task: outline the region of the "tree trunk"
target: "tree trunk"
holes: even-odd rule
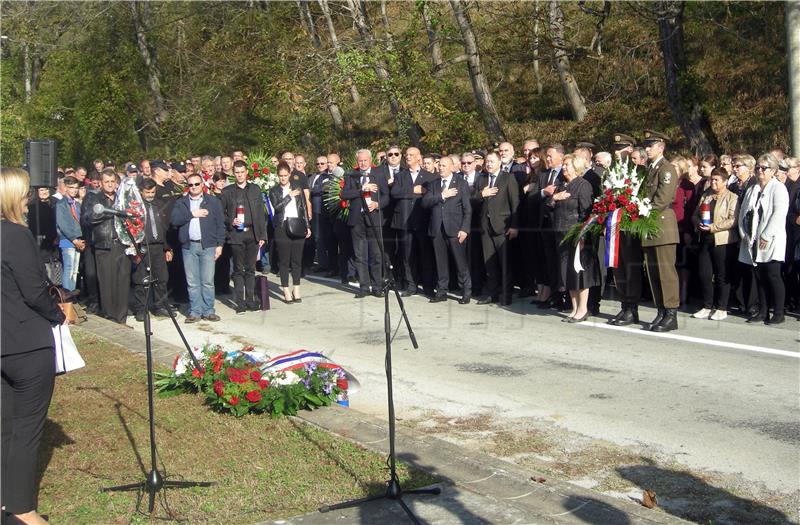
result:
[[[157,127],[161,125],[167,118],[167,112],[165,108],[165,103],[160,81],[160,74],[155,50],[148,43],[146,34],[149,30],[149,7],[147,2],[142,2],[142,11],[140,15],[138,6],[140,2],[132,1],[129,4],[131,11],[138,48],[147,69],[148,84],[155,110],[154,120]]]
[[[543,91],[543,86],[540,73],[539,54],[540,40],[539,36],[540,28],[540,21],[539,17],[540,13],[539,2],[540,1],[536,0],[534,11],[534,38],[533,61],[533,71],[538,95],[542,95]]]
[[[328,0],[317,0],[323,12],[328,28],[331,40],[334,50],[338,53],[341,49],[340,45],[330,11]],[[354,103],[358,103],[361,98],[357,88],[351,77],[348,76],[347,80],[349,87],[351,99]]]
[[[431,56],[433,76],[437,78],[441,77],[443,66],[442,53],[439,38],[438,31],[431,18],[431,7],[428,1],[424,1],[421,6],[421,13],[425,26],[428,39]]]
[[[380,84],[380,89],[388,98],[391,112],[395,120],[397,129],[398,139],[405,133],[412,145],[419,147],[421,144],[423,133],[422,129],[409,112],[402,107],[400,102],[390,86],[390,76],[383,59],[377,59],[374,68]],[[376,47],[375,37],[366,12],[365,0],[347,0],[350,11],[362,42],[367,51],[372,52]]]
[[[553,51],[553,60],[559,75],[560,82],[565,99],[569,106],[574,120],[581,122],[586,116],[587,112],[584,99],[581,93],[576,80],[572,74],[564,36],[564,17],[563,12],[557,0],[549,0],[549,19]]]
[[[326,74],[323,86],[324,97],[326,106],[331,116],[332,121],[335,133],[340,135],[344,130],[344,124],[340,108],[333,98],[331,85],[329,80],[330,76]],[[322,45],[311,15],[309,1],[307,0],[297,0],[297,2],[301,17],[311,40],[312,45],[316,51],[320,50]]]
[[[693,102],[691,108],[687,108],[683,101],[681,90],[681,76],[686,74],[686,61],[684,49],[683,17],[685,2],[662,2],[658,22],[660,37],[660,45],[664,64],[667,101],[674,118],[689,141],[691,148],[699,157],[713,152],[712,141],[716,142],[699,104]]]
[[[32,94],[32,89],[31,72],[32,68],[30,54],[30,46],[26,42],[23,46],[23,54],[24,74],[25,96],[25,102],[29,104]]]
[[[478,109],[484,121],[484,126],[488,136],[494,141],[504,141],[505,137],[487,80],[482,70],[477,42],[466,7],[464,0],[449,0],[462,36],[467,60],[469,75]]]
[[[380,0],[380,10],[383,24],[384,28],[384,32],[386,41],[386,46],[389,51],[393,51],[394,47],[393,38],[389,29],[389,21],[387,13],[386,4],[386,0]]]

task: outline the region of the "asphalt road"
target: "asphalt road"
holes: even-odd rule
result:
[[[635,445],[672,459],[679,465],[737,475],[777,491],[794,492],[800,489],[800,354],[798,322],[791,318],[782,326],[749,326],[736,317],[720,322],[680,317],[680,330],[659,336],[636,328],[610,329],[603,318],[575,325],[559,322],[561,314],[540,311],[521,298],[508,307],[429,303],[421,296],[406,299],[406,308],[421,348],[413,350],[403,325],[398,328],[393,346],[395,400],[398,418],[413,417],[423,410],[437,410],[446,415],[464,415],[488,412],[499,418],[537,418],[587,436],[605,439],[621,445]],[[220,342],[233,349],[232,339],[267,348],[271,355],[300,348],[321,351],[353,372],[361,380],[362,390],[351,398],[351,407],[377,415],[386,414],[386,384],[384,374],[383,299],[356,300],[336,282],[315,278],[315,282],[303,281],[304,303],[287,305],[274,297],[272,310],[236,315],[224,305],[217,308],[224,321],[185,326],[191,343]],[[181,344],[169,320],[154,322],[156,337]],[[395,299],[390,298],[393,332],[401,320]],[[603,317],[616,312],[618,302],[604,303]],[[643,318],[650,319],[655,312],[643,307]]]

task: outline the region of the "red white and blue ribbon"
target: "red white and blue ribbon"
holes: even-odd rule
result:
[[[606,241],[606,247],[604,261],[605,266],[609,268],[617,268],[619,263],[620,224],[622,216],[622,209],[618,208],[607,215],[605,243]]]
[[[281,355],[271,359],[264,363],[261,367],[262,372],[266,374],[270,373],[289,372],[301,368],[310,363],[315,363],[318,367],[332,369],[341,369],[347,378],[349,383],[348,391],[352,394],[357,392],[360,388],[360,382],[349,372],[340,365],[332,361],[324,355],[320,353],[303,350],[297,350],[297,351]]]
[[[576,273],[581,273],[584,269],[580,261],[580,252],[583,246],[584,242],[583,238],[591,226],[596,223],[598,219],[598,215],[591,215],[584,223],[578,235],[573,260],[573,266]]]

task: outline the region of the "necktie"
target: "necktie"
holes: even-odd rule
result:
[[[492,188],[494,187],[495,181],[496,176],[494,175],[490,175],[490,180],[489,187]]]
[[[445,190],[447,187],[447,181],[448,180],[444,179],[442,181],[442,190]]]
[[[548,181],[548,185],[552,185],[554,183],[556,176],[557,171],[554,169],[552,171],[551,169],[550,175]]]
[[[368,177],[366,175],[362,175],[361,180],[361,184],[362,188],[368,181]]]
[[[150,222],[153,240],[158,240],[157,226],[152,208],[152,204],[146,206],[148,211],[148,221]]]

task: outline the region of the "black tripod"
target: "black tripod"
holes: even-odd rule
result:
[[[384,324],[386,353],[385,364],[387,382],[389,429],[389,455],[388,460],[390,471],[390,476],[385,493],[381,495],[357,499],[328,506],[321,507],[319,512],[324,512],[357,506],[367,502],[383,499],[391,499],[397,501],[411,520],[416,524],[421,525],[419,521],[402,499],[403,494],[430,494],[437,495],[441,493],[441,488],[403,490],[400,485],[399,479],[396,468],[395,431],[395,415],[393,397],[391,327],[389,304],[389,293],[394,292],[414,350],[419,348],[417,341],[407,315],[402,298],[396,286],[393,276],[393,269],[391,263],[386,256],[383,243],[382,226],[382,212],[379,206],[378,211],[378,226],[374,224],[372,215],[368,211],[366,217],[368,225],[377,234],[379,250],[383,263],[381,268],[382,292],[384,299]],[[361,202],[364,210],[368,209],[366,200],[362,193]]]
[[[171,488],[206,487],[212,486],[214,482],[206,482],[165,480],[157,466],[157,454],[155,438],[154,403],[151,327],[150,311],[152,287],[158,280],[153,277],[150,255],[150,246],[145,235],[145,249],[141,250],[141,245],[135,244],[136,252],[143,256],[140,264],[147,262],[147,274],[143,280],[145,295],[144,326],[145,337],[148,397],[149,425],[149,437],[151,468],[144,481],[122,485],[103,488],[102,492],[119,491],[146,491],[148,495],[148,512],[152,514],[154,510],[156,494],[162,489]],[[167,311],[183,342],[196,369],[203,370],[179,326],[173,310],[163,296],[159,302]],[[145,218],[145,228],[150,227],[149,223]]]

